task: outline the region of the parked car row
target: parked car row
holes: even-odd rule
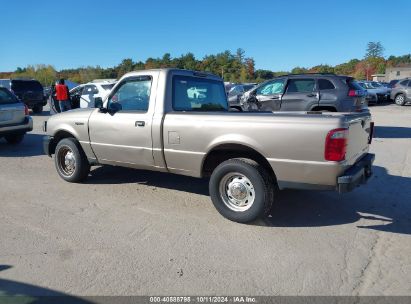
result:
[[[0,138],[5,138],[7,142],[11,144],[15,144],[20,143],[23,139],[25,134],[33,129],[33,123],[32,119],[29,115],[29,111],[27,105],[17,98],[12,92],[5,88],[0,87]]]
[[[43,112],[43,106],[47,105],[47,100],[44,95],[44,91],[42,86],[39,81],[32,79],[0,79],[0,87],[6,88],[21,100],[28,108],[33,110],[33,112],[37,114]]]
[[[367,95],[366,98],[368,102],[368,104],[376,104],[384,102],[389,100],[390,96],[391,89],[377,82],[369,81],[358,81],[358,84],[367,91]]]
[[[411,79],[395,80],[388,83],[384,83],[372,81],[358,81],[351,77],[325,73],[311,73],[306,74],[293,74],[280,76],[257,85],[233,84],[226,84],[226,89],[229,102],[230,108],[241,111],[314,111],[345,112],[360,111],[365,109],[369,105],[377,104],[392,100],[399,105],[404,105],[411,102]]]

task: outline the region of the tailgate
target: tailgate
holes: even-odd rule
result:
[[[8,125],[19,124],[23,122],[25,118],[25,109],[23,104],[21,103],[16,103],[12,104],[4,104],[0,105],[0,127],[3,126]]]
[[[351,114],[345,115],[348,125],[349,130],[346,153],[346,160],[348,165],[354,164],[359,158],[368,153],[371,140],[372,134],[373,125],[371,121],[371,114],[367,112],[356,114]]]

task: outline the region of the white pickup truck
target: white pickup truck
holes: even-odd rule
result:
[[[218,77],[210,74],[192,71],[172,69],[135,71],[122,77],[104,101],[96,100],[96,109],[78,109],[55,115],[45,122],[44,150],[50,157],[53,153],[58,174],[67,182],[80,182],[87,178],[92,165],[111,165],[174,173],[200,178],[209,177],[209,190],[212,201],[219,212],[228,219],[239,222],[248,222],[267,215],[276,199],[276,192],[284,188],[348,191],[365,182],[371,175],[374,155],[368,153],[372,137],[373,126],[369,112],[348,113],[294,112],[229,112],[223,81]],[[202,94],[190,94],[194,89]]]

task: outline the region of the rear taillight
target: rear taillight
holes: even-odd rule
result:
[[[357,90],[349,90],[348,95],[348,96],[352,97],[356,97],[357,96],[356,91]]]
[[[29,109],[27,105],[24,105],[25,109],[25,115],[28,116],[29,116]]]
[[[325,160],[330,161],[341,161],[345,159],[347,142],[348,134],[348,129],[342,128],[338,128],[340,129],[335,129],[330,131],[327,135],[325,145]]]
[[[358,90],[350,89],[348,93],[348,96],[353,97],[361,97],[365,95],[365,92],[361,90]]]

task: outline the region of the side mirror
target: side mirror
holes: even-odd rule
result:
[[[108,110],[110,114],[115,114],[117,112],[122,110],[122,106],[121,104],[116,102],[113,102],[109,104],[109,106]]]
[[[95,108],[97,108],[101,109],[103,106],[103,101],[101,97],[96,97],[94,100],[95,104]]]

